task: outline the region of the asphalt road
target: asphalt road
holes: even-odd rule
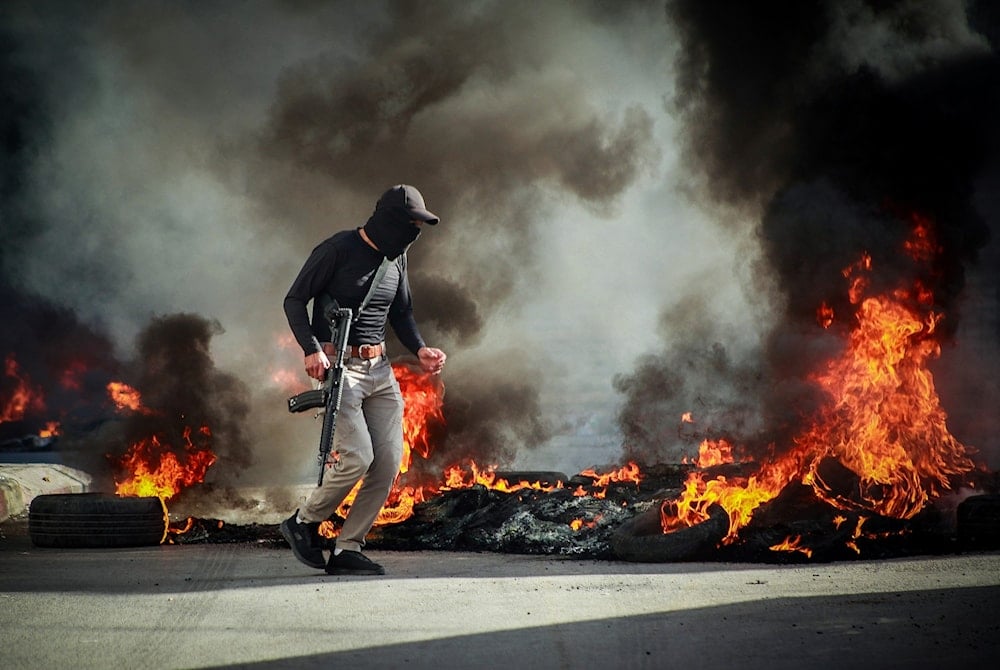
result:
[[[0,524],[0,665],[5,668],[203,668],[207,667],[472,668],[889,668],[995,667],[1000,654],[1000,552],[879,561],[793,566],[714,564],[641,564],[516,555],[424,552],[371,552],[389,572],[385,577],[331,577],[298,564],[287,549],[251,544],[181,545],[124,549],[41,549],[32,547],[22,521]]]

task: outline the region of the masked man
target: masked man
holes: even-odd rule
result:
[[[427,209],[420,191],[409,185],[396,185],[382,195],[364,227],[338,232],[314,248],[284,299],[284,311],[293,334],[303,350],[306,374],[317,380],[323,380],[335,353],[328,324],[317,306],[329,299],[356,311],[368,296],[368,301],[349,331],[341,408],[337,418],[333,444],[321,485],[313,491],[302,507],[281,523],[281,531],[300,562],[331,574],[384,574],[384,569],[362,553],[366,537],[389,494],[399,470],[403,452],[402,418],[404,401],[387,356],[384,334],[388,323],[402,344],[417,357],[424,372],[439,374],[447,356],[439,349],[426,346],[413,317],[405,250],[420,235],[423,224],[437,225],[439,218]],[[330,517],[359,480],[363,480],[328,560],[324,560],[317,533],[319,524]],[[384,258],[391,261],[376,288],[371,289],[376,273]],[[314,307],[312,324],[306,308],[311,299]]]

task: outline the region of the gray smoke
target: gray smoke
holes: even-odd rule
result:
[[[311,470],[318,430],[313,422],[284,413],[284,399],[293,389],[275,378],[303,377],[300,352],[289,346],[280,300],[311,247],[334,232],[363,224],[384,188],[403,181],[417,185],[444,222],[423,235],[410,254],[417,315],[427,341],[450,352],[441,461],[454,454],[503,465],[589,413],[595,386],[607,388],[612,368],[635,354],[645,316],[627,297],[616,321],[592,316],[624,292],[612,278],[641,273],[640,266],[616,270],[636,253],[634,239],[649,229],[644,208],[630,197],[638,189],[655,197],[665,126],[659,107],[669,49],[665,16],[659,3],[549,2],[308,3],[275,1],[183,3],[36,3],[14,0],[0,8],[6,105],[2,124],[8,149],[3,162],[2,286],[18,323],[42,308],[70,316],[38,329],[56,332],[73,322],[93,333],[106,357],[122,369],[141,356],[138,337],[164,315],[186,315],[222,326],[210,339],[214,370],[233,375],[250,390],[238,440],[248,439],[249,479],[301,478]],[[575,369],[574,341],[604,342],[627,345]],[[551,321],[553,304],[584,321]],[[582,378],[589,398],[579,403],[576,388]],[[589,289],[586,314],[575,291]],[[561,454],[574,468],[591,465]]]
[[[334,232],[363,224],[384,188],[404,181],[418,186],[443,223],[421,235],[410,256],[417,317],[427,341],[448,351],[444,430],[429,468],[466,456],[483,463],[575,470],[625,457],[676,461],[699,436],[724,435],[760,443],[781,436],[815,400],[804,373],[838,346],[837,337],[814,336],[815,301],[836,299],[832,277],[864,247],[875,256],[886,283],[905,271],[888,251],[906,232],[891,211],[913,207],[936,219],[948,259],[931,276],[951,337],[937,377],[958,438],[987,450],[998,429],[982,403],[997,401],[996,247],[986,230],[996,226],[996,14],[983,3],[939,2],[538,2],[516,1],[373,3],[295,1],[92,3],[11,1],[0,7],[0,74],[6,102],[0,114],[5,150],[0,166],[0,295],[6,331],[1,342],[45,388],[55,388],[72,352],[81,356],[89,414],[98,414],[105,380],[136,370],[143,334],[166,317],[220,325],[206,334],[205,390],[229,380],[248,392],[228,405],[234,469],[249,483],[312,480],[317,423],[284,411],[285,397],[306,384],[279,305],[311,247]],[[66,390],[60,408],[80,397]]]

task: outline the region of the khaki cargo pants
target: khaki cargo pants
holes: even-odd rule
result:
[[[403,452],[402,418],[403,414],[403,398],[388,359],[384,354],[374,359],[351,358],[346,360],[341,408],[337,418],[332,450],[327,462],[322,484],[313,491],[298,514],[304,522],[322,522],[331,516],[360,479],[364,480],[346,518],[336,543],[338,549],[360,551],[365,543],[365,538],[386,500],[399,471]]]

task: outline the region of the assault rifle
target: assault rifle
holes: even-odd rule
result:
[[[292,414],[318,408],[325,408],[318,457],[319,469],[318,486],[322,485],[326,464],[332,449],[337,415],[341,405],[343,390],[344,365],[350,328],[353,321],[353,309],[343,308],[334,300],[324,308],[323,314],[330,322],[333,343],[335,348],[335,357],[320,388],[300,393],[288,399],[288,409]]]

